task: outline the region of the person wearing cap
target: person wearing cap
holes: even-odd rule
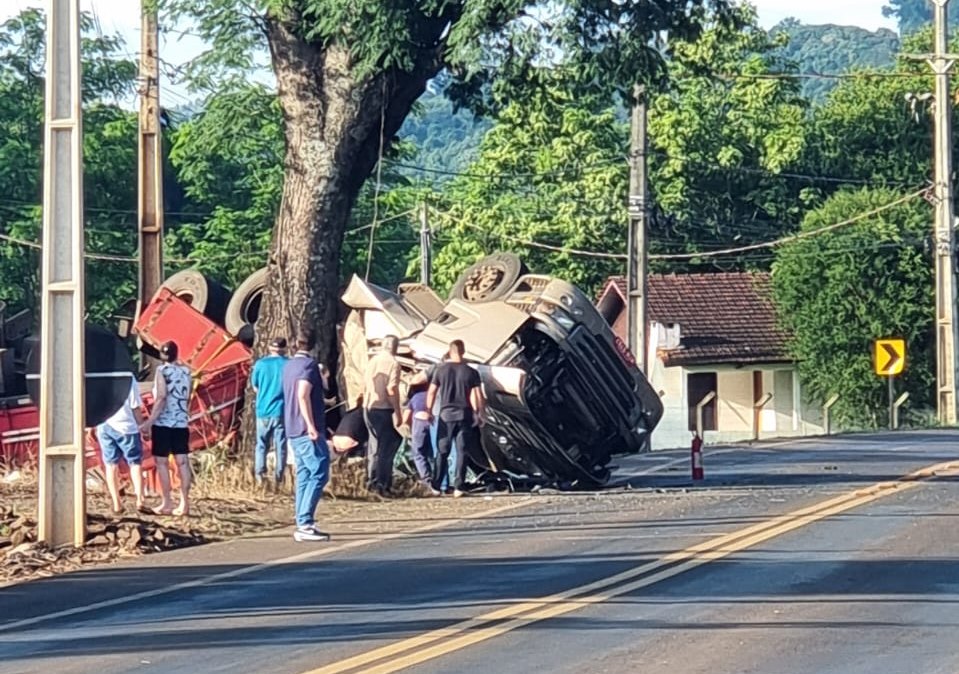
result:
[[[275,484],[277,488],[282,486],[286,464],[286,435],[283,422],[284,402],[282,378],[284,366],[288,360],[286,356],[287,343],[284,338],[274,338],[269,345],[269,354],[256,362],[252,370],[251,381],[256,398],[256,439],[254,473],[258,487],[265,487],[266,463],[271,441],[275,449]]]
[[[192,476],[189,460],[189,403],[192,386],[190,368],[178,360],[178,346],[174,341],[168,341],[162,345],[159,351],[161,363],[156,369],[153,391],[153,407],[150,415],[141,427],[144,431],[149,428],[152,436],[152,451],[161,488],[161,504],[153,510],[157,514],[183,516],[190,514],[189,498]],[[172,509],[171,486],[168,461],[171,454],[176,462],[178,472],[180,502],[176,509]]]

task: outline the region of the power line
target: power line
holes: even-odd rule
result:
[[[695,253],[649,255],[650,259],[667,260],[687,260],[695,258],[715,257],[740,253],[767,248],[771,248],[800,239],[807,238],[853,224],[900,205],[925,194],[929,190],[925,188],[900,198],[883,206],[868,211],[843,221],[815,229],[779,238],[771,241],[715,251],[710,251]]]

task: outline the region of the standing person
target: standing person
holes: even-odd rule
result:
[[[189,457],[189,400],[191,392],[191,375],[189,367],[178,361],[178,346],[174,341],[168,341],[162,345],[159,352],[161,363],[156,369],[153,393],[154,402],[152,412],[142,426],[146,428],[152,427],[152,448],[161,488],[161,505],[154,509],[155,514],[184,516],[190,514],[189,495],[192,479]],[[171,454],[174,458],[178,469],[180,502],[175,510],[172,510],[171,489],[168,459]]]
[[[413,389],[404,411],[404,424],[411,426],[411,450],[413,458],[421,483],[429,489],[433,495],[439,495],[439,491],[432,486],[432,476],[433,444],[431,436],[431,416],[427,403],[427,387],[421,387]]]
[[[455,472],[454,467],[459,453],[455,440],[451,445],[451,450],[448,459],[448,469],[447,474],[439,477],[440,482],[438,489],[440,493],[447,493],[451,491]],[[438,367],[449,360],[449,353],[443,353],[440,363],[431,365],[425,370],[419,372],[411,379],[411,386],[427,385],[431,383]],[[439,400],[437,399],[429,410],[433,422],[430,427],[430,438],[433,448],[437,446],[437,436],[438,432],[437,423],[439,412]]]
[[[147,512],[144,503],[141,463],[142,457],[142,444],[140,432],[140,426],[145,417],[142,412],[143,406],[138,383],[131,374],[129,392],[123,404],[113,415],[98,426],[96,430],[106,473],[106,480],[115,516],[122,513],[119,483],[119,465],[121,460],[125,460],[128,465],[136,499],[136,508],[138,512]]]
[[[386,336],[381,349],[370,361],[366,369],[364,399],[365,417],[369,433],[368,450],[368,473],[370,490],[382,496],[387,496],[392,485],[393,461],[403,439],[397,429],[402,423],[399,399],[400,368],[395,356],[398,349],[398,339],[394,336]]]
[[[329,540],[330,536],[315,527],[315,511],[329,477],[329,450],[326,440],[324,389],[318,365],[311,353],[315,347],[315,333],[311,330],[301,328],[296,339],[296,354],[285,363],[282,375],[282,384],[284,403],[284,423],[295,461],[296,488],[295,495],[295,513],[296,527],[293,540],[300,542]]]
[[[286,355],[287,343],[284,338],[277,338],[272,340],[269,346],[269,355],[260,359],[255,363],[251,376],[251,383],[256,396],[256,428],[257,434],[254,471],[257,486],[262,488],[265,484],[267,454],[272,440],[275,451],[275,485],[277,489],[282,485],[286,466],[286,437],[283,420],[284,406],[283,383],[283,372],[287,359]]]
[[[458,449],[453,486],[455,498],[463,496],[467,458],[479,442],[479,426],[484,423],[485,406],[479,373],[464,362],[465,346],[461,340],[454,340],[450,344],[448,361],[437,367],[429,387],[426,404],[427,410],[432,410],[435,403],[439,399],[439,415],[437,437],[437,457],[433,480],[433,488],[438,490],[447,471],[448,459],[454,440]]]

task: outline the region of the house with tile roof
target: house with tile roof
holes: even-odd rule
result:
[[[780,329],[771,299],[769,273],[730,272],[726,273],[650,275],[648,281],[648,379],[664,400],[665,414],[653,437],[653,448],[687,447],[697,424],[697,405],[712,392],[716,395],[702,406],[703,437],[706,442],[731,442],[768,437],[808,435],[822,433],[820,406],[804,399],[795,364],[788,351],[788,336]],[[627,342],[626,281],[623,277],[610,277],[601,293],[596,306],[618,336]]]

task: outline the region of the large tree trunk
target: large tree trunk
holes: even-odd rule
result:
[[[411,73],[391,69],[359,80],[347,49],[336,46],[321,48],[302,39],[293,29],[294,23],[275,19],[268,20],[268,35],[285,125],[286,151],[283,193],[268,261],[269,281],[257,324],[256,352],[262,353],[273,337],[293,338],[301,325],[317,330],[319,359],[335,373],[337,316],[340,254],[346,225],[360,189],[431,78],[442,67],[438,51],[425,50]],[[252,449],[252,408],[247,404],[243,446]],[[437,43],[442,26],[437,24]]]

